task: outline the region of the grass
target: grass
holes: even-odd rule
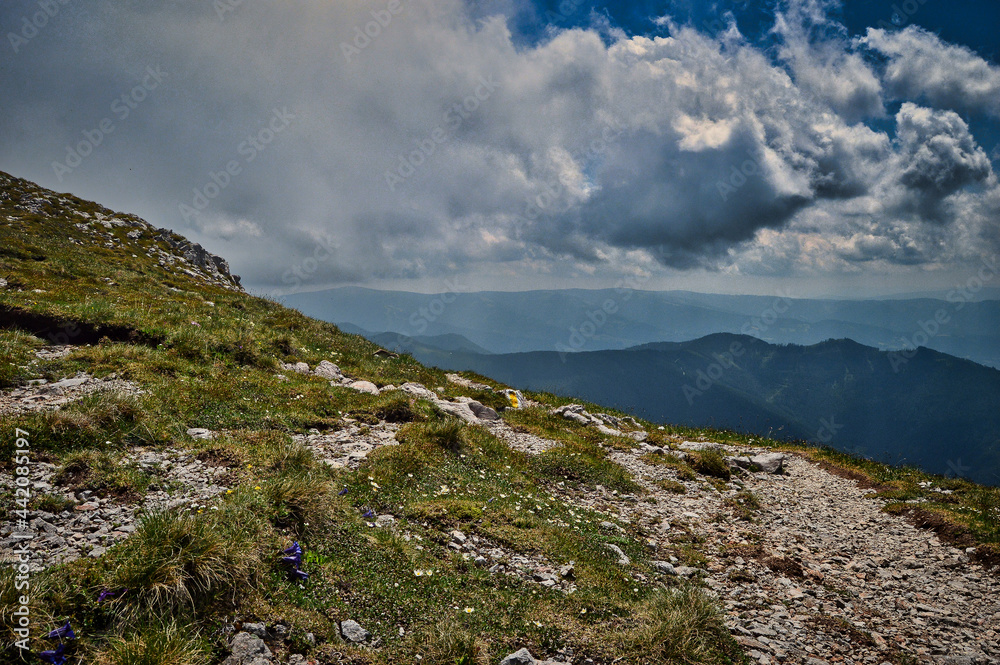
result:
[[[525,395],[543,406],[503,412],[509,425],[557,443],[539,456],[519,453],[484,429],[441,417],[427,402],[391,391],[375,397],[335,385],[319,377],[279,371],[279,363],[332,361],[347,375],[383,386],[414,382],[503,409],[508,401],[496,392],[461,387],[409,357],[379,358],[374,344],[265,299],[220,287],[159,265],[154,251],[168,246],[152,237],[126,239],[127,228],[105,229],[79,213],[116,215],[90,202],[38,192],[49,199],[41,215],[16,207],[21,182],[0,203],[0,273],[9,283],[0,300],[17,325],[0,331],[0,389],[40,376],[52,380],[84,371],[101,378],[113,372],[141,389],[141,395],[94,394],[56,411],[0,415],[0,430],[28,430],[34,457],[58,465],[61,479],[76,489],[131,500],[145,492],[154,475],[125,462],[128,451],[180,449],[225,468],[233,490],[202,509],[145,514],[137,531],[96,559],[82,559],[32,576],[31,612],[40,629],[71,618],[79,636],[75,647],[87,662],[177,664],[223,660],[228,648],[219,627],[236,616],[286,624],[295,648],[314,657],[377,665],[400,662],[489,663],[523,646],[545,658],[566,647],[599,661],[702,663],[741,662],[713,600],[696,588],[652,574],[649,549],[633,528],[604,532],[599,524],[616,517],[566,501],[599,489],[640,498],[644,490],[609,457],[609,451],[635,448],[634,440],[606,436],[549,414],[563,400],[549,395]],[[995,492],[957,481],[932,480],[954,492],[945,496],[920,485],[927,477],[865,466],[862,470],[900,506],[927,497],[921,508],[959,516],[977,539],[997,541]],[[356,470],[332,469],[291,438],[314,429],[330,435],[349,425],[345,418],[369,426],[383,420],[399,424],[398,445],[378,448]],[[576,592],[568,595],[509,575],[492,574],[446,546],[454,528],[510,555],[518,553],[555,567],[574,562]],[[725,478],[719,460],[704,454],[685,461],[669,452],[643,459],[674,470],[681,481]],[[76,345],[71,355],[22,369],[54,332],[25,328],[26,314],[61,324],[55,332]],[[745,436],[646,424],[651,443],[668,447],[681,436],[747,444]],[[362,649],[338,643],[337,622],[350,617],[372,631],[380,646]],[[293,582],[280,562],[280,551],[296,539],[304,549],[308,582]],[[677,527],[674,549],[683,562],[703,566],[702,542]],[[11,628],[15,581],[9,568],[0,574],[3,628]],[[34,507],[54,510],[71,505],[54,495],[37,497]],[[752,495],[740,494],[732,507],[737,515],[755,511]],[[12,440],[0,439],[0,468],[10,471]],[[858,462],[812,449],[819,460],[845,467]],[[194,441],[185,432],[193,426],[216,431],[215,439]],[[125,588],[129,591],[99,606],[94,602],[99,591]],[[375,514],[395,517],[394,529],[369,527]],[[621,567],[608,545],[620,546],[633,563]],[[681,493],[685,485],[670,479],[662,489]],[[300,638],[308,631],[316,635],[316,647]],[[118,240],[114,248],[103,247],[108,235]],[[89,223],[101,236],[75,227]],[[482,376],[468,377],[500,388]]]
[[[205,662],[208,654],[205,642],[196,637],[185,634],[174,622],[164,625],[154,623],[144,629],[134,630],[124,635],[112,637],[105,646],[95,657],[94,665],[199,665]]]

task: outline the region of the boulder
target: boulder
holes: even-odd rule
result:
[[[719,443],[711,442],[699,442],[685,441],[678,446],[681,450],[701,452],[706,451],[717,452],[721,454],[725,452],[725,447]]]
[[[340,380],[342,377],[342,373],[339,367],[330,361],[322,360],[316,367],[313,373],[317,376],[331,380]]]
[[[271,652],[262,639],[248,632],[240,632],[234,637],[231,647],[231,655],[221,665],[268,665],[272,656]]]
[[[749,458],[753,465],[760,467],[761,470],[768,473],[779,473],[783,470],[784,464],[787,459],[787,455],[780,453],[763,453]]]
[[[525,648],[523,648],[509,655],[501,661],[500,665],[535,665],[536,661],[529,651]]]
[[[401,385],[399,389],[408,394],[421,398],[433,401],[438,399],[438,395],[419,383],[409,382]]]
[[[376,395],[380,394],[379,388],[369,381],[354,381],[346,385],[346,387],[357,391]]]
[[[665,574],[672,575],[676,575],[678,574],[675,568],[671,563],[664,561],[653,561],[652,564],[655,569],[660,572]]]
[[[370,633],[353,620],[346,620],[341,622],[340,627],[341,634],[345,640],[355,643],[361,643],[365,642],[371,637]]]

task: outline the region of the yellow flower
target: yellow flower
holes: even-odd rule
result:
[[[254,487],[255,490],[260,490],[262,489],[260,485]]]
[[[226,494],[232,494],[233,492],[233,490],[232,489],[228,489],[226,492]]]

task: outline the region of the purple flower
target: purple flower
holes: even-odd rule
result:
[[[301,555],[303,551],[297,540],[293,544],[293,545],[283,550],[283,553],[290,555]]]
[[[101,603],[110,598],[114,598],[119,595],[124,593],[129,589],[123,588],[117,591],[112,591],[102,590],[99,595],[97,602]]]
[[[68,620],[63,627],[50,631],[47,637],[54,639],[64,639],[71,640],[76,638],[75,634],[72,629]]]
[[[61,643],[55,649],[41,652],[39,656],[42,660],[53,665],[65,665],[66,659],[64,655],[65,649],[65,645]]]
[[[348,492],[348,488],[346,487],[339,492],[338,491],[338,496],[343,496],[347,494]]]
[[[309,574],[297,568],[296,568],[290,572],[290,576],[293,581],[303,581],[308,580]]]
[[[376,516],[372,509],[368,509],[363,515],[363,517],[370,519],[375,517]]]
[[[295,555],[284,557],[282,558],[282,562],[287,565],[291,565],[295,568],[301,567],[301,554],[295,554]]]

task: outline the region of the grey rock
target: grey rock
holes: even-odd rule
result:
[[[399,389],[408,394],[414,395],[419,398],[427,399],[433,401],[438,399],[438,395],[421,384],[414,382],[408,382],[401,385]]]
[[[771,473],[778,473],[782,471],[787,458],[786,454],[778,453],[764,453],[749,458],[752,464],[761,468],[764,472]]]
[[[380,393],[379,389],[372,383],[368,381],[354,381],[351,383],[347,384],[347,387],[354,390],[375,395],[379,395]]]
[[[248,632],[240,632],[233,639],[231,647],[231,654],[221,665],[257,665],[261,662],[268,664],[272,654],[262,639]]]
[[[665,574],[672,575],[678,575],[677,571],[674,566],[670,563],[665,561],[653,561],[652,564],[655,569]]]
[[[370,638],[371,634],[357,623],[353,620],[346,620],[341,622],[340,627],[341,634],[345,640],[355,643],[361,643],[365,642]]]
[[[617,545],[611,544],[606,544],[606,547],[618,556],[618,564],[624,566],[630,564],[630,560],[626,554]]]
[[[395,517],[391,515],[379,515],[375,521],[376,526],[379,528],[394,528],[396,523]]]
[[[262,623],[244,623],[242,627],[244,631],[248,632],[262,639],[266,637],[266,626]]]
[[[327,360],[322,360],[316,367],[313,373],[317,376],[331,380],[338,380],[342,378],[342,373],[339,367],[333,363]]]
[[[501,662],[500,665],[535,665],[536,660],[526,648],[523,648],[505,657]]]
[[[495,410],[476,401],[470,401],[468,404],[470,408],[478,420],[493,421],[499,420],[500,416]]]
[[[690,577],[701,571],[697,568],[686,566],[677,566],[675,569],[676,574],[683,577]]]
[[[299,654],[292,654],[289,658],[288,665],[307,665],[307,661],[304,655]]]
[[[462,531],[458,530],[453,530],[450,534],[452,541],[457,543],[462,544],[466,543],[467,537]]]
[[[215,435],[213,431],[203,428],[189,428],[187,431],[188,436],[190,436],[195,439],[199,439],[208,440],[213,439]]]
[[[678,446],[681,450],[701,452],[704,451],[709,451],[721,453],[725,453],[725,448],[723,445],[713,442],[699,442],[685,441]]]

